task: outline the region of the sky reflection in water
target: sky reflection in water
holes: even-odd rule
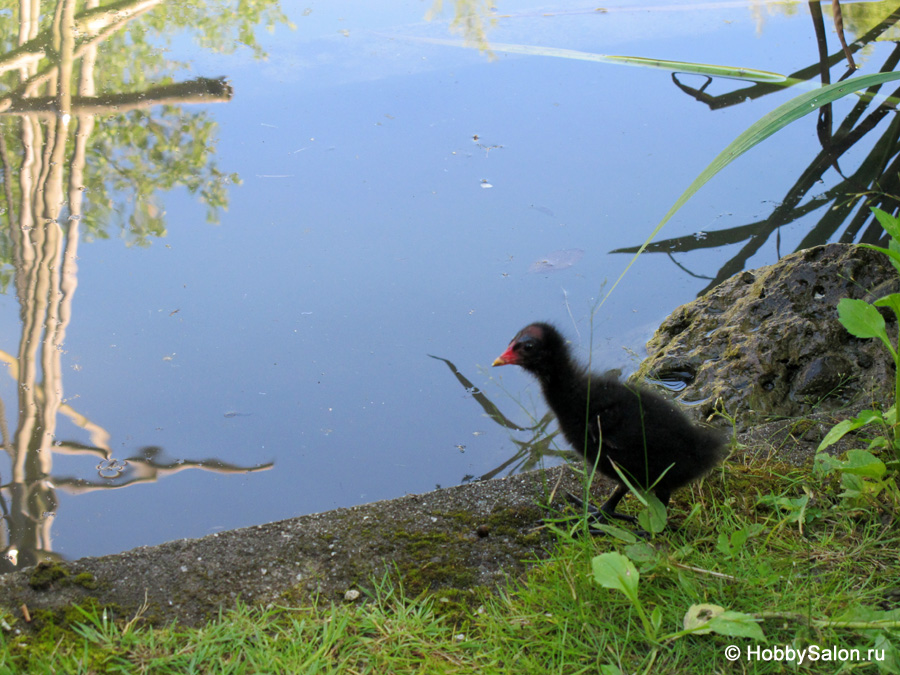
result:
[[[60,226],[70,233],[68,213],[78,213],[81,240],[72,263],[64,339],[37,351],[35,384],[48,364],[39,354],[58,353],[52,386],[62,407],[53,414],[40,396],[31,403],[56,424],[48,438],[27,436],[14,367],[35,336],[26,323],[41,312],[31,303],[23,327],[21,289],[11,276],[0,300],[0,346],[12,367],[0,384],[10,447],[27,447],[27,471],[1,466],[9,532],[22,565],[29,547],[76,558],[447,486],[561,459],[538,391],[523,374],[484,369],[520,327],[533,320],[555,320],[587,355],[594,306],[631,257],[609,251],[638,246],[693,177],[741,130],[798,91],[769,93],[749,102],[713,110],[674,85],[669,73],[558,58],[482,52],[425,40],[462,40],[447,29],[450,12],[425,22],[426,4],[409,1],[374,10],[364,2],[282,7],[297,29],[254,30],[265,61],[237,42],[233,54],[202,48],[180,30],[163,56],[185,65],[172,70],[175,82],[224,76],[234,93],[215,88],[221,102],[94,115],[84,167],[105,177],[84,195],[87,208],[80,214],[64,190]],[[593,319],[594,362],[630,372],[655,326],[677,305],[690,300],[735,259],[748,268],[768,264],[797,247],[828,207],[791,219],[742,258],[748,240],[738,227],[766,219],[818,151],[812,115],[717,177],[662,232],[672,255],[651,254],[640,260]],[[594,12],[564,3],[532,12],[499,7],[489,41],[752,67],[788,74],[817,62],[811,17],[730,4],[711,8]],[[129,154],[150,157],[136,129],[166,128],[168,167],[205,147],[207,164],[172,183],[146,169],[126,179]],[[98,92],[124,69],[143,73],[137,48],[126,65],[100,46]],[[129,24],[155,36],[161,5]],[[703,94],[720,96],[749,85],[716,79]],[[21,139],[21,115],[2,121],[7,139]],[[863,72],[879,68],[890,46],[875,47]],[[53,118],[33,117],[49,141]],[[678,79],[699,90],[706,79],[685,74]],[[709,247],[703,243],[729,227],[736,231]],[[10,142],[13,167],[20,171],[21,149]],[[848,166],[869,151],[859,148],[846,156]]]

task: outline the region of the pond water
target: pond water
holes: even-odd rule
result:
[[[739,159],[704,187],[668,224],[601,305],[632,255],[695,176],[736,136],[763,115],[819,83],[822,44],[835,82],[847,69],[827,6],[777,2],[615,2],[602,8],[561,0],[540,4],[391,2],[223,3],[118,2],[114,13],[60,2],[63,19],[55,34],[51,7],[35,22],[20,22],[17,3],[0,0],[3,47],[0,122],[4,229],[0,243],[0,354],[8,367],[0,381],[5,462],[0,463],[5,571],[47,557],[96,555],[448,486],[566,460],[537,389],[523,372],[488,367],[519,328],[534,320],[554,320],[598,367],[633,371],[655,326],[676,307],[739,270],[766,265],[803,246],[873,236],[859,192],[885,206],[896,189],[897,120],[892,112],[873,119],[879,101],[840,100],[823,125],[811,114]],[[895,3],[844,3],[844,26],[861,74],[894,69]],[[591,60],[583,54],[623,55],[771,71],[801,80],[792,87]],[[846,124],[871,126],[827,156]]]

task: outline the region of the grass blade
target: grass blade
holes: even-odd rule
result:
[[[749,68],[692,62],[675,61],[634,56],[609,55],[570,49],[510,43],[491,43],[483,48],[495,52],[569,59],[657,69],[674,72],[752,81],[762,83],[782,83],[788,86],[801,82],[774,72]],[[449,39],[418,37],[407,37],[407,39],[419,42],[466,48],[473,46]]]
[[[599,304],[598,308],[603,304],[640,255],[662,228],[687,201],[704,185],[729,164],[749,150],[789,124],[822,107],[852,93],[888,82],[900,79],[900,73],[893,72],[866,75],[829,85],[800,95],[783,104],[763,117],[742,133],[733,141],[701,172],[672,206],[639,249]]]

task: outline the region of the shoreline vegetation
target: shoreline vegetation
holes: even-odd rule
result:
[[[614,537],[583,537],[540,526],[542,493],[562,478],[560,490],[579,482],[572,467],[561,467],[186,541],[24,571],[0,579],[4,610],[0,627],[0,672],[33,673],[261,673],[464,673],[479,668],[494,673],[679,673],[706,663],[705,672],[732,672],[726,648],[737,647],[744,672],[784,672],[773,648],[791,646],[799,672],[899,672],[900,600],[896,491],[887,490],[854,509],[843,508],[838,480],[817,480],[812,469],[812,453],[837,418],[830,415],[758,425],[735,439],[732,458],[702,482],[675,495],[670,511],[675,529],[631,545]],[[636,603],[592,574],[592,559],[624,550],[635,573]],[[313,540],[322,537],[324,546],[319,562],[266,558],[269,538]],[[30,598],[59,598],[59,606],[32,601],[28,623],[12,596],[25,585]],[[329,584],[311,584],[316,565],[341,567],[348,576]],[[223,561],[189,562],[212,552],[198,547],[234,538]],[[383,546],[382,573],[375,573],[372,550],[353,548],[360,542]],[[178,618],[173,608],[193,605],[201,611]],[[697,626],[717,616],[717,631]],[[374,519],[386,528],[378,533],[366,528]],[[597,480],[595,498],[610,486]],[[859,661],[825,659],[856,654]],[[329,523],[311,530],[313,520]],[[218,587],[218,597],[203,594]]]

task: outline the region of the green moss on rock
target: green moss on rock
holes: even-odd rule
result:
[[[98,586],[96,579],[92,573],[85,571],[73,576],[66,565],[57,561],[43,561],[34,568],[28,582],[30,587],[37,591],[45,591],[55,584],[61,587],[72,585],[78,586],[88,590],[95,590]]]
[[[33,589],[38,591],[47,590],[56,582],[62,581],[68,578],[70,574],[66,566],[60,562],[52,561],[43,561],[35,567],[29,579],[29,586]]]
[[[99,586],[93,574],[85,571],[76,575],[69,580],[74,585],[79,586],[88,590],[94,590]]]

